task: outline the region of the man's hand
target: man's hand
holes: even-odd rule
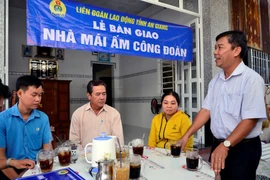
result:
[[[35,162],[29,159],[19,160],[13,160],[13,158],[10,162],[10,166],[12,166],[18,169],[23,169],[25,168],[29,169],[33,169],[35,165]]]
[[[187,135],[183,135],[185,136],[181,136],[183,137],[181,138],[176,142],[180,144],[181,144],[181,150],[184,151],[185,147],[188,142],[189,138]]]
[[[225,161],[228,155],[228,150],[230,149],[226,147],[222,144],[224,143],[220,143],[220,144],[213,152],[211,156],[211,167],[214,171],[216,174],[220,173],[221,169],[224,169],[225,167]]]

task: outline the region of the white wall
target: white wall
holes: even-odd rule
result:
[[[151,121],[154,115],[151,112],[150,103],[151,99],[155,97],[160,96],[159,92],[158,83],[157,65],[158,61],[155,59],[144,58],[135,56],[127,56],[121,55],[119,61],[121,69],[119,79],[119,85],[121,94],[119,94],[119,101],[117,102],[122,118],[123,122],[126,124],[148,128],[151,124]]]

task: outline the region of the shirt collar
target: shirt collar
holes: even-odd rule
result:
[[[10,114],[13,116],[20,117],[23,119],[21,115],[21,113],[19,109],[18,108],[18,103],[17,103],[9,109],[12,109],[10,110]],[[28,121],[29,121],[35,118],[36,117],[40,117],[40,113],[39,115],[38,110],[34,109],[33,109],[28,119]]]
[[[87,111],[88,110],[94,111],[93,110],[91,106],[90,107],[91,102],[87,103],[85,110]],[[100,111],[99,112],[99,113],[103,111],[108,112],[108,108],[106,104],[104,104],[104,105]]]
[[[237,76],[243,73],[246,66],[245,65],[243,61],[236,67],[236,68],[233,72],[227,79],[229,79],[234,76]],[[219,77],[223,79],[224,81],[225,77],[225,74],[223,69],[220,73],[219,71]]]

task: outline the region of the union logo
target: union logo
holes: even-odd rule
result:
[[[64,3],[62,1],[58,0],[52,0],[50,3],[49,7],[50,7],[51,14],[58,17],[65,17],[66,13],[66,7]]]

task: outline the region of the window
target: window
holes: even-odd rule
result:
[[[174,91],[175,89],[175,74],[174,70],[175,64],[174,66],[174,61],[168,61],[162,60],[161,63],[161,83],[162,91],[163,93],[167,91]]]
[[[244,61],[250,68],[254,70],[262,76],[265,82],[265,84],[269,84],[270,78],[270,69],[269,71],[270,65],[270,55],[261,51],[251,48],[249,48],[248,53],[247,60],[244,59]]]

